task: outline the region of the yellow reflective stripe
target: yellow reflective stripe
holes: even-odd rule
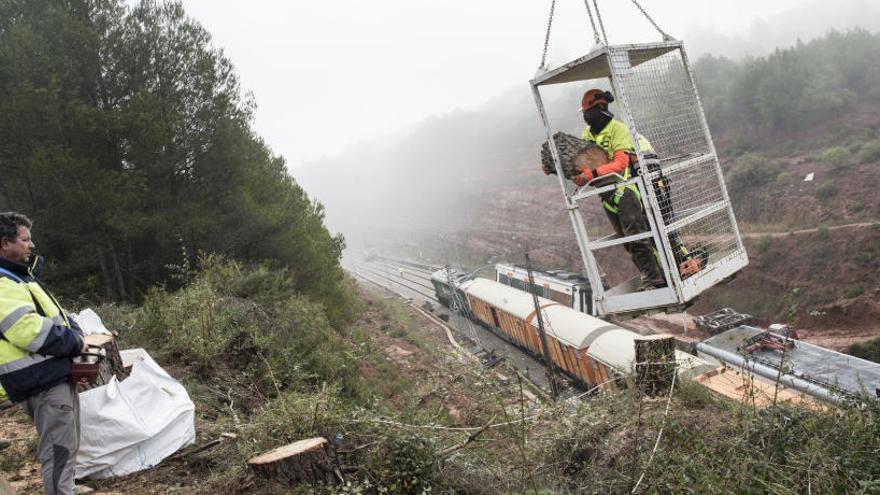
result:
[[[32,354],[8,363],[0,364],[0,375],[4,375],[10,373],[21,370],[52,358],[52,356],[47,356],[36,354]]]
[[[39,332],[35,338],[24,348],[31,352],[37,352],[43,345],[51,330],[55,323],[51,319],[43,318],[42,324]]]
[[[52,320],[41,316],[35,313],[30,313],[21,318],[13,327],[4,334],[5,339],[11,344],[17,348],[30,350],[35,341],[43,335],[53,324]],[[5,360],[0,355],[0,363]]]
[[[0,330],[4,335],[9,330],[22,318],[26,315],[31,313],[35,313],[35,309],[31,306],[22,306],[15,309],[0,321]]]
[[[609,211],[612,213],[617,214],[619,210],[617,207],[613,206],[607,202],[603,201],[602,200],[602,205]]]

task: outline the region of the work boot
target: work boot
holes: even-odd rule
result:
[[[11,441],[6,439],[0,439],[0,451],[4,450],[11,446]]]
[[[658,280],[649,279],[645,277],[641,277],[639,286],[637,290],[638,292],[657,289],[663,288],[667,287],[666,281],[662,279]]]

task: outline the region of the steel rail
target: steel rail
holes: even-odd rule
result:
[[[378,277],[388,282],[391,282],[398,285],[407,290],[411,291],[420,295],[420,296],[428,298],[433,301],[438,301],[433,293],[428,293],[418,288],[413,287],[412,285],[401,283],[401,281],[395,278],[390,277],[367,266],[361,265],[356,265],[355,269],[371,274],[374,277]],[[422,284],[416,284],[422,287],[427,287]],[[389,288],[393,292],[400,293]]]

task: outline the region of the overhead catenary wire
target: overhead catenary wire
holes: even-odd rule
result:
[[[445,235],[440,237],[446,245],[446,263],[445,268],[446,270],[447,282],[452,292],[452,298],[455,305],[457,305],[463,316],[466,324],[468,336],[472,339],[472,341],[482,347],[485,347],[479,335],[477,330],[465,312],[467,307],[466,301],[463,300],[463,295],[457,291],[451,274],[450,251],[449,247],[452,242]],[[456,246],[456,256],[460,267],[463,267],[460,256]]]

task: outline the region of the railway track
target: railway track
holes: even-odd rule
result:
[[[529,374],[529,369],[540,369],[541,363],[530,356],[511,346],[487,330],[480,327],[482,331],[487,333],[479,341],[479,347],[502,352],[510,358],[509,364],[510,370],[522,379],[527,388],[524,392],[528,399],[534,401],[542,400],[552,401],[546,389],[546,378],[539,374],[535,376]],[[462,334],[458,327],[464,322],[472,323],[457,314],[450,315],[452,323],[458,321],[455,326],[422,309],[410,301],[409,306],[428,320],[444,329],[451,344],[457,353],[474,362],[479,362],[478,356],[461,345],[452,334]],[[403,297],[409,296],[388,287],[387,281],[398,283],[393,277],[380,276],[374,275],[373,271],[364,270],[364,264],[356,265],[352,272],[356,277]],[[509,382],[510,378],[496,369],[491,372],[504,382]],[[428,298],[433,302],[437,302],[433,295]],[[428,297],[421,293],[422,297]],[[466,340],[470,339],[465,335]]]
[[[434,272],[442,268],[442,267],[405,260],[401,260],[393,258],[381,256],[377,256],[377,258],[384,261],[392,264],[410,269],[414,269],[428,274],[429,277]]]
[[[435,302],[437,301],[434,295],[434,288],[428,283],[423,283],[419,281],[393,276],[383,272],[382,269],[368,264],[361,263],[355,265],[355,273],[364,273],[369,275],[374,283],[378,281],[378,285],[387,286],[389,282],[392,284],[396,284],[427,299]]]
[[[487,351],[494,351],[509,358],[509,363],[521,377],[533,385],[538,393],[545,397],[549,386],[542,362],[508,341],[461,315],[454,312],[449,314],[449,323],[445,323],[454,333],[469,340],[474,345]],[[395,293],[399,296],[416,301],[420,298],[439,305],[429,278],[433,272],[428,269],[429,265],[415,263],[411,265],[421,265],[415,270],[406,272],[405,278],[401,278],[397,270],[398,266],[410,267],[407,263],[391,258],[381,258],[368,262],[361,261],[349,263],[349,271],[367,282]],[[411,304],[413,308],[418,310],[418,304]]]

